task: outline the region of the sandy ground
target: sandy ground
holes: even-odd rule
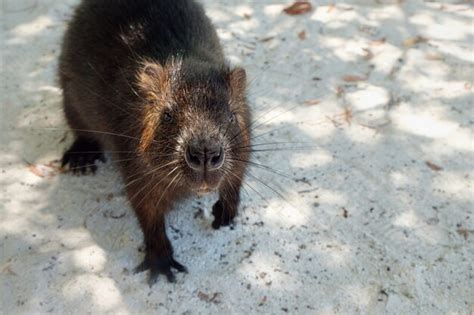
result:
[[[255,130],[259,143],[297,141],[313,143],[317,148],[306,150],[259,151],[254,160],[291,175],[287,178],[255,167],[247,178],[241,211],[234,229],[211,230],[208,211],[215,197],[188,200],[169,216],[169,228],[177,259],[190,269],[189,275],[177,274],[177,284],[168,284],[163,278],[151,289],[145,283],[147,274],[134,275],[131,271],[142,259],[142,235],[123,192],[123,186],[113,163],[101,164],[97,175],[79,177],[58,173],[54,163],[73,139],[61,113],[61,93],[55,77],[60,40],[76,0],[1,0],[1,38],[0,273],[0,310],[1,314],[61,313],[155,313],[202,314],[208,313],[409,314],[473,314],[474,306],[473,121],[473,6],[466,1],[420,1],[358,0],[343,2],[313,1],[314,11],[294,17],[281,12],[287,3],[267,1],[205,1],[205,7],[217,28],[230,61],[245,67],[251,79],[249,96],[256,118],[264,113],[261,127]]]

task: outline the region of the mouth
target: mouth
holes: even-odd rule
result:
[[[204,181],[196,190],[196,193],[199,195],[205,195],[210,193],[216,191],[217,187],[210,187],[208,183]]]

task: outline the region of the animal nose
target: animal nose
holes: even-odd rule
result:
[[[187,146],[185,156],[186,161],[189,167],[197,171],[213,171],[219,169],[223,165],[224,157],[224,153],[223,149],[221,145],[215,144],[195,145],[191,144]]]

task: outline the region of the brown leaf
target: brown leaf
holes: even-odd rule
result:
[[[210,301],[211,302],[215,304],[217,304],[221,303],[221,299],[222,293],[218,292],[215,292],[211,298]]]
[[[218,292],[216,292],[211,296],[201,291],[199,291],[198,294],[198,298],[203,301],[212,303],[217,304],[221,303],[221,299],[222,293]]]
[[[56,175],[61,172],[61,171],[60,167],[54,166],[50,163],[46,164],[30,164],[28,167],[29,171],[36,175],[37,176],[43,178],[48,177],[52,177]]]
[[[283,12],[290,15],[298,15],[306,13],[311,11],[312,9],[312,4],[307,1],[296,1],[291,5],[283,9]]]
[[[348,108],[345,108],[344,110],[343,117],[344,115],[344,120],[346,121],[348,125],[351,125],[351,123],[353,116],[352,109]]]
[[[364,58],[365,60],[369,60],[373,58],[374,56],[374,55],[371,50],[367,48],[363,48],[363,49],[365,52]]]
[[[371,41],[371,45],[375,46],[379,46],[380,45],[385,44],[386,40],[386,38],[384,37],[379,39],[373,40]]]
[[[200,300],[208,302],[210,300],[210,296],[207,294],[201,291],[198,292],[198,297]]]
[[[11,263],[9,263],[5,264],[2,268],[1,267],[0,274],[3,274],[17,276],[19,275],[11,269]]]
[[[457,228],[457,232],[460,236],[464,237],[465,240],[467,240],[469,236],[469,234],[474,232],[474,230],[470,230],[465,228],[459,228],[458,230]]]
[[[244,19],[248,20],[251,19],[252,16],[250,15],[252,14],[246,13],[243,14]]]
[[[409,48],[415,45],[420,43],[428,41],[427,40],[427,39],[419,35],[411,38],[409,38],[403,41],[403,45],[407,48]]]
[[[353,82],[364,81],[368,78],[366,77],[365,77],[357,75],[345,75],[343,78],[344,81],[349,82]]]
[[[443,170],[443,168],[429,161],[427,161],[425,162],[428,167],[432,170],[434,171],[438,171]]]
[[[308,100],[304,102],[305,105],[310,106],[316,105],[320,103],[320,100],[316,99],[312,99],[314,100]]]
[[[306,38],[306,32],[307,31],[303,30],[302,31],[298,33],[298,36],[300,40],[305,40]]]
[[[268,36],[270,37],[266,37],[259,40],[261,42],[267,42],[275,38],[274,36]]]

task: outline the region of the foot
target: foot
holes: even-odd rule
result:
[[[149,269],[150,271],[148,283],[151,288],[157,281],[160,274],[166,275],[167,280],[171,283],[175,282],[175,277],[171,268],[175,269],[179,272],[183,272],[187,273],[187,268],[183,265],[176,261],[172,256],[160,257],[155,257],[151,258],[148,254],[140,265],[135,268],[135,273],[139,273],[145,271]]]
[[[75,174],[80,174],[78,173],[86,174],[89,169],[93,174],[97,170],[97,166],[95,165],[95,161],[98,160],[105,162],[105,158],[103,154],[102,150],[100,146],[96,141],[86,138],[82,137],[78,137],[70,148],[64,154],[62,160],[62,167],[69,165],[69,169]]]
[[[218,229],[222,226],[227,226],[233,223],[233,220],[235,216],[236,211],[232,211],[230,208],[226,208],[221,200],[218,200],[214,205],[212,209],[212,213],[214,216],[214,221],[212,222],[212,226],[214,229]]]

